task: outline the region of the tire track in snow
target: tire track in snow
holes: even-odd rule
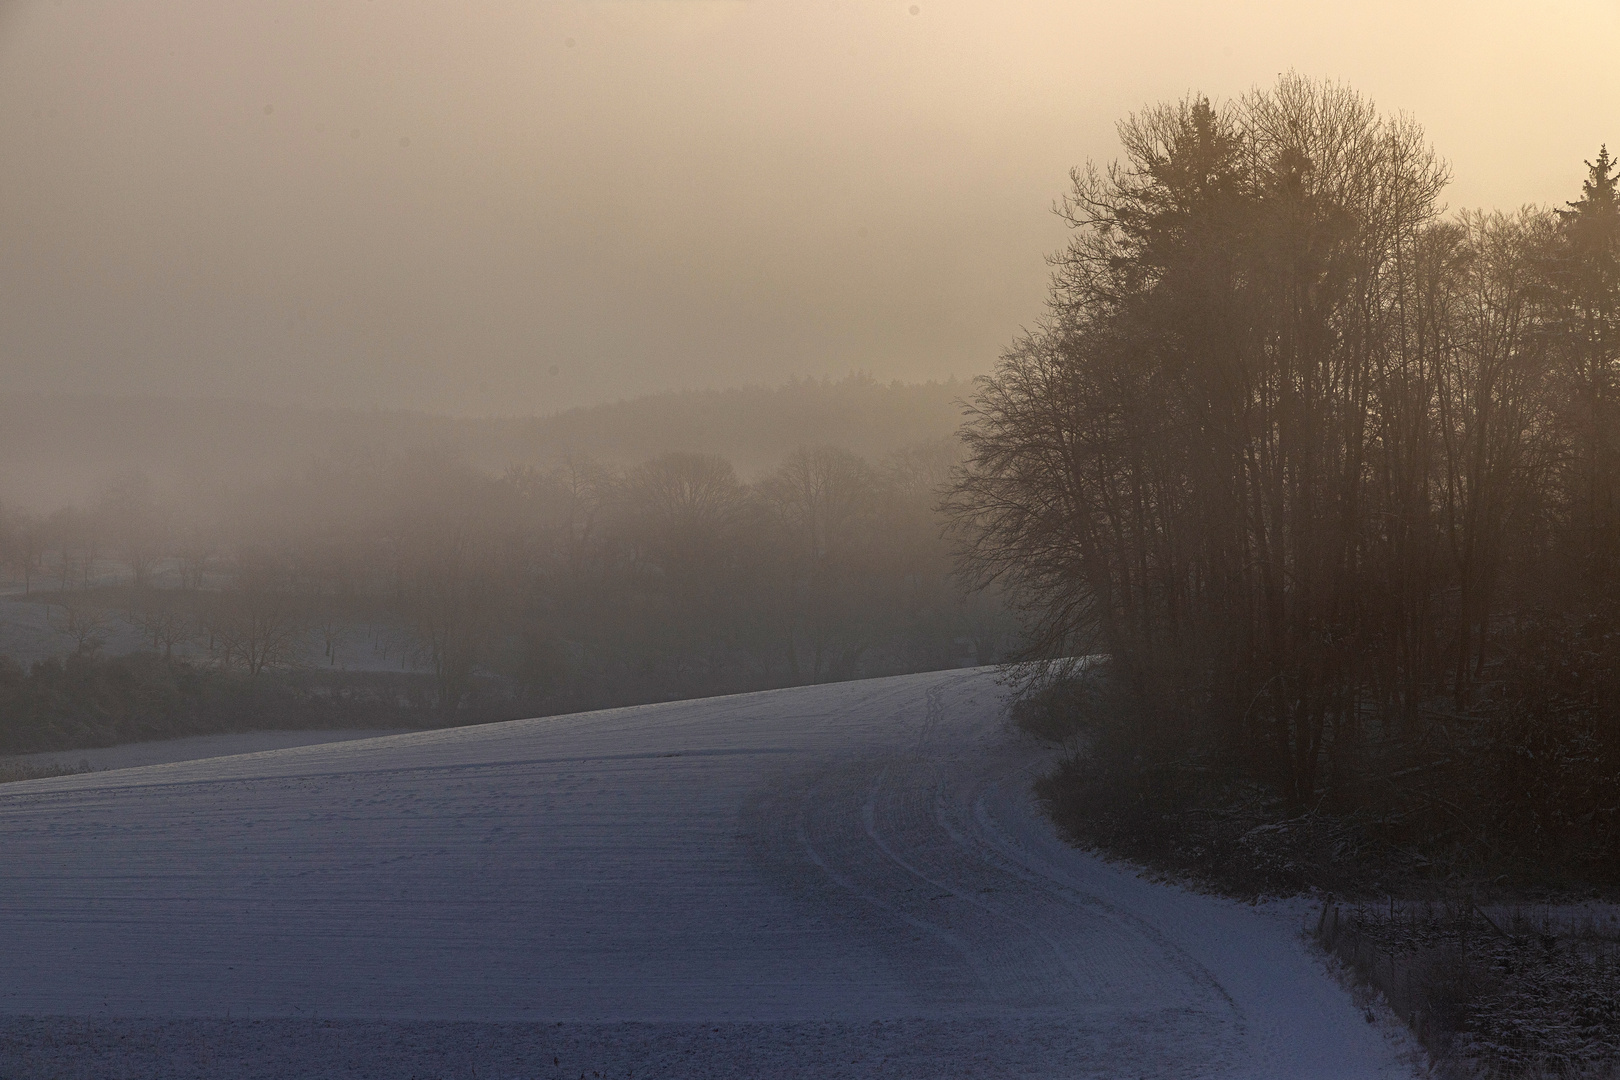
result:
[[[798,790],[799,838],[807,858],[848,895],[842,918],[880,940],[899,966],[922,973],[917,982],[930,1009],[966,1016],[1044,1017],[1103,1030],[1151,1017],[1154,1031],[1143,1031],[1144,1042],[1184,1047],[1201,1068],[1220,1072],[1217,1062],[1231,1057],[1242,1037],[1242,1025],[1216,984],[1192,962],[1115,917],[1104,905],[1088,902],[1009,861],[963,832],[962,814],[973,806],[959,803],[949,764],[902,755],[884,761],[858,764],[819,775]]]
[[[914,746],[885,756],[844,761],[798,782],[777,778],[778,787],[794,787],[799,841],[806,858],[846,895],[841,918],[882,940],[898,966],[923,972],[929,1006],[963,1015],[1062,1016],[1078,1028],[1133,1030],[1142,1046],[1158,1044],[1158,1068],[1211,1076],[1340,1077],[1407,1075],[1393,1050],[1357,1027],[1351,1011],[1287,927],[1258,927],[1243,906],[1144,882],[1057,842],[1048,823],[1033,812],[1029,787],[1048,753],[995,725],[953,725],[941,716],[948,683],[929,688]],[[1182,938],[1200,936],[1201,907],[1261,939],[1261,966],[1280,957],[1275,988],[1249,986],[1240,1000]],[[1144,890],[1174,901],[1157,911],[1134,911],[1130,903]],[[1306,1008],[1289,1009],[1301,974],[1309,981]],[[1324,1026],[1310,1008],[1330,1001],[1335,1022]],[[1068,863],[1057,867],[1048,856],[1055,842]],[[1248,947],[1240,933],[1233,948]]]
[[[564,1036],[622,1070],[686,1061],[673,1075],[749,1075],[749,1061],[779,1076],[930,1076],[961,1067],[976,1075],[1356,1077],[1375,1075],[1390,1062],[1340,992],[1314,967],[1288,929],[1238,906],[1146,883],[1058,842],[1027,794],[1045,751],[1005,730],[992,671],[900,677],[377,739],[14,784],[0,788],[0,938],[9,944],[0,979],[0,1014],[166,1018],[147,1035],[209,1031],[229,1043],[238,1017],[328,1017],[374,1047],[403,1068],[399,1039],[473,1022],[514,1048]],[[0,1022],[0,1075],[28,1075],[3,1047],[55,1046],[61,1021]],[[696,1035],[725,1061],[688,1059]],[[1289,1039],[1320,1045],[1316,1057],[1289,1056]],[[1289,1007],[1267,1004],[1268,982],[1278,981]],[[39,1075],[73,1074],[47,1057]]]

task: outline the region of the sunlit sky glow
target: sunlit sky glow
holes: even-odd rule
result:
[[[539,412],[653,390],[758,383],[859,370],[907,380],[976,374],[1042,307],[1046,254],[1064,241],[1050,207],[1073,164],[1115,156],[1114,121],[1133,108],[1195,90],[1230,98],[1287,70],[1349,82],[1383,107],[1415,114],[1454,171],[1450,206],[1513,206],[1575,197],[1584,159],[1620,136],[1620,84],[1614,66],[1620,9],[1615,3],[1056,3],[854,2],[271,3],[61,2],[6,6],[0,25],[0,372],[10,390],[253,397],[277,401],[507,414]]]

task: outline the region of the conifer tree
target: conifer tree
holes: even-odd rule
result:
[[[1620,174],[1605,145],[1595,161],[1589,161],[1581,197],[1559,212],[1558,241],[1548,276],[1551,307],[1547,323],[1568,380],[1566,405],[1572,467],[1567,489],[1577,557],[1583,562],[1589,595],[1598,597],[1613,584],[1613,566],[1620,543],[1620,516],[1617,512],[1617,438],[1615,430],[1615,367],[1620,353]]]

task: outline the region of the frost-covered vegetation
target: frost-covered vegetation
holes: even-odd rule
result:
[[[1620,1054],[1620,911],[1612,905],[1520,905],[1485,907],[1456,901],[1325,906],[1315,932],[1318,940],[1407,1023],[1442,1064],[1443,1076],[1512,1076],[1609,1077]]]

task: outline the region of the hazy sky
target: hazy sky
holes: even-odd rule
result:
[[[976,374],[1041,307],[1048,252],[1064,240],[1050,209],[1073,163],[1115,156],[1114,122],[1127,111],[1192,90],[1232,97],[1287,70],[1348,81],[1386,109],[1413,112],[1455,170],[1451,206],[1506,206],[1571,198],[1600,141],[1620,142],[1620,3],[1562,3],[1050,2],[667,1],[526,3],[57,2],[0,7],[0,376],[6,389],[200,395],[501,414],[536,412],[651,390],[764,382],[862,369],[888,380]]]

